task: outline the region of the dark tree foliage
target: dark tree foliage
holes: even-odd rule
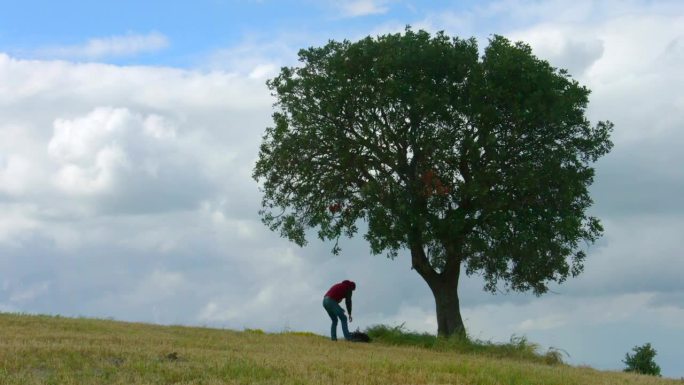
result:
[[[651,347],[650,342],[640,347],[636,346],[632,349],[635,354],[631,355],[627,352],[623,361],[628,366],[623,370],[626,372],[632,372],[649,375],[660,376],[660,367],[655,363],[654,358],[657,354],[656,350]]]
[[[585,213],[592,203],[587,190],[595,175],[591,164],[611,149],[611,122],[600,122],[593,127],[584,115],[590,91],[576,82],[563,70],[558,70],[533,55],[529,46],[494,35],[481,58],[475,41],[407,29],[403,34],[392,34],[356,41],[331,41],[323,47],[303,49],[299,53],[300,67],[282,68],[279,75],[267,83],[277,100],[273,127],[267,128],[253,175],[263,186],[263,223],[300,245],[306,245],[305,230],[316,228],[320,239],[337,241],[340,236],[354,237],[360,219],[368,225],[364,236],[374,254],[386,253],[392,259],[402,248],[411,252],[412,267],[425,279],[435,296],[439,335],[466,334],[460,314],[457,288],[462,266],[467,274],[483,274],[486,290],[531,291],[538,295],[547,291],[549,282],[561,282],[582,272],[585,243],[592,243],[603,233],[599,220]],[[335,241],[334,253],[340,251]]]

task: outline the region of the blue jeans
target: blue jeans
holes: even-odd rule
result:
[[[341,319],[342,329],[345,339],[349,340],[350,338],[347,321],[347,317],[344,312],[342,308],[336,301],[331,298],[326,296],[323,300],[323,306],[332,320],[331,331],[331,338],[333,341],[337,340],[337,329],[338,317],[340,321]]]

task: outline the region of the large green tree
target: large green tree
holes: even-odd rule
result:
[[[486,290],[531,291],[540,296],[552,281],[561,282],[582,272],[585,255],[581,247],[596,240],[603,233],[599,220],[586,214],[592,202],[587,190],[595,175],[591,164],[611,149],[611,122],[600,122],[593,127],[584,115],[589,93],[566,73],[533,56],[529,45],[513,43],[501,36],[491,38],[481,57],[475,39],[464,40],[407,28],[404,33],[365,38],[357,42],[331,41],[323,47],[303,49],[299,53],[300,66],[282,68],[279,75],[267,83],[277,100],[273,126],[266,129],[253,175],[263,186],[262,219],[269,227],[298,244],[306,245],[306,229],[315,229],[322,240],[335,240],[334,253],[340,236],[354,237],[361,222],[366,222],[365,238],[374,254],[386,253],[392,259],[402,248],[410,251],[412,267],[427,283],[435,297],[439,335],[466,334],[459,307],[458,284],[461,273],[483,275]]]

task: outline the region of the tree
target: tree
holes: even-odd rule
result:
[[[657,354],[656,350],[652,348],[650,343],[647,343],[640,347],[636,346],[632,349],[635,355],[626,354],[623,362],[628,366],[623,370],[626,372],[632,372],[649,375],[660,376],[660,367],[654,362],[654,358]]]
[[[266,82],[276,98],[273,127],[267,127],[252,177],[263,183],[262,222],[301,246],[306,244],[306,229],[316,229],[319,239],[336,241],[332,253],[339,253],[338,238],[356,235],[361,221],[368,225],[364,236],[372,252],[394,258],[402,248],[410,251],[412,268],[426,281],[435,297],[439,336],[466,335],[459,307],[458,284],[462,268],[467,275],[482,273],[487,291],[505,290],[546,292],[551,281],[561,282],[582,272],[585,253],[580,249],[583,242],[593,243],[603,231],[598,219],[585,214],[592,202],[587,191],[595,172],[589,165],[610,150],[610,121],[591,126],[584,116],[589,90],[533,55],[529,46],[494,35],[480,59],[475,39],[464,40],[407,28],[403,34],[390,34],[356,41],[331,41],[322,47],[299,50],[300,67],[284,67],[278,76]]]

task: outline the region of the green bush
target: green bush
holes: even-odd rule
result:
[[[660,367],[654,362],[654,358],[657,354],[656,350],[652,348],[650,342],[640,347],[636,346],[632,349],[635,354],[631,355],[627,352],[623,361],[628,366],[623,370],[626,372],[632,372],[649,375],[660,376]]]
[[[404,329],[404,324],[393,327],[381,324],[369,327],[366,331],[371,340],[393,345],[402,345],[417,346],[425,348],[433,348],[437,343],[437,339],[435,336],[428,333],[424,333],[410,332]]]
[[[408,331],[404,328],[404,324],[393,327],[385,325],[375,325],[368,328],[366,332],[373,341],[392,345],[413,346],[441,351],[452,351],[476,354],[502,358],[510,358],[543,363],[552,365],[563,363],[563,354],[568,355],[565,351],[555,348],[551,348],[544,354],[539,353],[539,345],[529,342],[525,336],[512,336],[508,343],[496,343],[455,336],[448,338],[441,338],[431,334]]]

